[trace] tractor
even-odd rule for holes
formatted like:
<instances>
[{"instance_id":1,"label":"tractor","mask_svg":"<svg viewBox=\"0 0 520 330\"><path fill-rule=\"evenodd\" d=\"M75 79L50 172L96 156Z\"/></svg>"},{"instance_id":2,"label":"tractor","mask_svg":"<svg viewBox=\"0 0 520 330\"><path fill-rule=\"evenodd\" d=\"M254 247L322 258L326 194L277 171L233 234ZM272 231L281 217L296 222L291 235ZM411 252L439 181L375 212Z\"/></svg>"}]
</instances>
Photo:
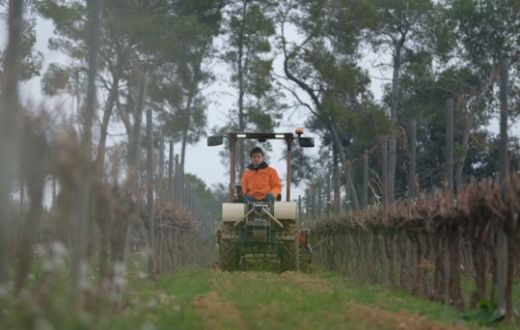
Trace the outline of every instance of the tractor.
<instances>
[{"instance_id":1,"label":"tractor","mask_svg":"<svg viewBox=\"0 0 520 330\"><path fill-rule=\"evenodd\" d=\"M222 204L222 224L217 233L221 268L228 271L239 270L246 270L253 260L261 259L265 262L269 262L279 265L280 271L306 270L310 262L311 249L309 243L309 231L298 227L299 207L298 202L292 202L290 186L291 180L291 151L294 143L303 148L314 147L314 140L310 137L302 137L303 129L298 129L293 133L229 133L224 136L210 136L207 140L207 146L215 146L222 145L227 138L230 154L229 169L230 176L229 189L229 201ZM242 139L254 139L261 143L270 140L280 140L285 142L287 149L286 201L282 201L281 195L277 196L275 203L260 201L244 203L241 193L241 185L236 182L236 144Z\"/></svg>"}]
</instances>

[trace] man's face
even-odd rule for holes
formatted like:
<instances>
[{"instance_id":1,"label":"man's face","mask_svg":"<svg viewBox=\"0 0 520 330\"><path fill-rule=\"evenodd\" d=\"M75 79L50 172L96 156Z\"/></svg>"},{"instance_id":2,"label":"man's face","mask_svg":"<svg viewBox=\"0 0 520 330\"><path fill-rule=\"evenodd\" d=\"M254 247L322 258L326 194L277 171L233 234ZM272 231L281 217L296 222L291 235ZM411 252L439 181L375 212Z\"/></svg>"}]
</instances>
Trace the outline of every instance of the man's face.
<instances>
[{"instance_id":1,"label":"man's face","mask_svg":"<svg viewBox=\"0 0 520 330\"><path fill-rule=\"evenodd\" d=\"M260 153L253 153L250 158L251 158L251 160L252 164L257 165L259 165L263 160L263 155Z\"/></svg>"}]
</instances>

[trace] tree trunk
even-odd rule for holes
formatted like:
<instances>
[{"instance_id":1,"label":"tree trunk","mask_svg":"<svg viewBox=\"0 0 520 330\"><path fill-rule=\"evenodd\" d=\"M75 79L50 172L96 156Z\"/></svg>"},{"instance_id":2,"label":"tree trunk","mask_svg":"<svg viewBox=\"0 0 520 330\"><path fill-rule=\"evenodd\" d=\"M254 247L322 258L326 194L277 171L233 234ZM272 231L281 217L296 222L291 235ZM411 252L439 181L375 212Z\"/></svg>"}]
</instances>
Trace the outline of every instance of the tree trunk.
<instances>
[{"instance_id":1,"label":"tree trunk","mask_svg":"<svg viewBox=\"0 0 520 330\"><path fill-rule=\"evenodd\" d=\"M427 236L422 232L414 236L417 250L416 261L416 268L415 289L415 293L419 295L424 296L427 294L428 290L427 280L428 262L427 263L428 258L427 251L428 253L427 244Z\"/></svg>"},{"instance_id":2,"label":"tree trunk","mask_svg":"<svg viewBox=\"0 0 520 330\"><path fill-rule=\"evenodd\" d=\"M183 130L182 135L181 146L180 165L181 170L184 172L185 163L186 147L187 143L188 127L186 126Z\"/></svg>"},{"instance_id":3,"label":"tree trunk","mask_svg":"<svg viewBox=\"0 0 520 330\"><path fill-rule=\"evenodd\" d=\"M346 174L347 184L349 188L349 193L350 199L353 204L353 208L356 210L360 209L359 208L359 203L357 194L352 177L352 166L350 161L345 162L345 168Z\"/></svg>"},{"instance_id":4,"label":"tree trunk","mask_svg":"<svg viewBox=\"0 0 520 330\"><path fill-rule=\"evenodd\" d=\"M511 183L508 182L509 171L507 151L508 137L507 125L508 119L509 67L509 59L505 58L500 61L500 133L499 156L499 178L503 195L506 193L506 186ZM506 289L508 261L508 238L502 225L497 230L498 241L497 246L497 273L498 310L501 315L506 314Z\"/></svg>"},{"instance_id":5,"label":"tree trunk","mask_svg":"<svg viewBox=\"0 0 520 330\"><path fill-rule=\"evenodd\" d=\"M513 289L515 266L515 257L516 245L515 237L517 229L518 224L514 223L511 227L507 234L507 270L505 286L505 301L506 309L505 313L506 319L507 320L511 321L514 315L513 293Z\"/></svg>"},{"instance_id":6,"label":"tree trunk","mask_svg":"<svg viewBox=\"0 0 520 330\"><path fill-rule=\"evenodd\" d=\"M509 81L509 59L505 58L500 62L500 127L499 162L499 177L503 184L509 175L508 152L507 148L508 140L508 107Z\"/></svg>"},{"instance_id":7,"label":"tree trunk","mask_svg":"<svg viewBox=\"0 0 520 330\"><path fill-rule=\"evenodd\" d=\"M410 270L407 264L407 249L408 239L404 231L399 234L400 238L396 240L397 252L399 255L399 284L401 289L405 290L409 290L409 284L411 279L410 274Z\"/></svg>"},{"instance_id":8,"label":"tree trunk","mask_svg":"<svg viewBox=\"0 0 520 330\"><path fill-rule=\"evenodd\" d=\"M445 270L445 265L443 255L444 250L443 229L438 227L433 234L433 242L434 260L434 283L432 295L432 299L436 301L442 301L443 297L444 290L445 284L445 276L444 278Z\"/></svg>"},{"instance_id":9,"label":"tree trunk","mask_svg":"<svg viewBox=\"0 0 520 330\"><path fill-rule=\"evenodd\" d=\"M0 81L1 85L0 94L0 170L0 284L5 283L8 279L9 260L7 244L8 236L8 228L10 213L10 202L12 178L15 177L15 169L18 163L18 152L19 148L16 145L18 140L19 113L18 86L18 82L21 69L20 52L22 35L23 5L23 1L19 0L10 0L8 10L8 39L4 62L3 77Z\"/></svg>"},{"instance_id":10,"label":"tree trunk","mask_svg":"<svg viewBox=\"0 0 520 330\"><path fill-rule=\"evenodd\" d=\"M139 144L142 121L142 116L144 109L144 102L145 102L148 85L147 69L141 69L140 74L139 72L138 96L135 110L133 127L130 127L130 133L128 147L128 166L127 185L133 187L135 186L138 172L139 170Z\"/></svg>"},{"instance_id":11,"label":"tree trunk","mask_svg":"<svg viewBox=\"0 0 520 330\"><path fill-rule=\"evenodd\" d=\"M174 163L174 144L173 139L169 141L168 170L168 193L170 200L173 196L173 190L174 167L173 169Z\"/></svg>"},{"instance_id":12,"label":"tree trunk","mask_svg":"<svg viewBox=\"0 0 520 330\"><path fill-rule=\"evenodd\" d=\"M243 132L245 129L244 107L245 85L245 72L246 70L244 62L244 52L245 44L244 46L245 23L247 11L248 0L243 0L242 5L242 15L241 17L242 21L240 33L239 38L237 66L238 92L238 128L239 132ZM244 172L246 164L245 163L245 159L244 140L240 139L238 142L238 177Z\"/></svg>"},{"instance_id":13,"label":"tree trunk","mask_svg":"<svg viewBox=\"0 0 520 330\"><path fill-rule=\"evenodd\" d=\"M368 207L368 185L369 165L368 152L369 151L365 150L363 156L363 181L362 204L362 208L365 209Z\"/></svg>"},{"instance_id":14,"label":"tree trunk","mask_svg":"<svg viewBox=\"0 0 520 330\"><path fill-rule=\"evenodd\" d=\"M410 154L409 187L409 197L415 198L416 194L416 131L417 123L416 119L412 119L410 125Z\"/></svg>"},{"instance_id":15,"label":"tree trunk","mask_svg":"<svg viewBox=\"0 0 520 330\"><path fill-rule=\"evenodd\" d=\"M146 112L146 128L147 150L147 177L146 181L147 195L147 208L149 243L149 274L153 275L155 271L155 229L154 206L154 172L153 149L153 132L152 111L149 107Z\"/></svg>"},{"instance_id":16,"label":"tree trunk","mask_svg":"<svg viewBox=\"0 0 520 330\"><path fill-rule=\"evenodd\" d=\"M180 203L181 202L182 194L182 190L181 179L182 174L180 170L179 155L175 155L174 168L175 168L174 173L174 192L173 196L175 201Z\"/></svg>"},{"instance_id":17,"label":"tree trunk","mask_svg":"<svg viewBox=\"0 0 520 330\"><path fill-rule=\"evenodd\" d=\"M385 233L383 237L384 237L384 247L387 264L385 278L387 278L388 282L391 287L395 287L395 283L394 260L394 238L393 234L389 233Z\"/></svg>"},{"instance_id":18,"label":"tree trunk","mask_svg":"<svg viewBox=\"0 0 520 330\"><path fill-rule=\"evenodd\" d=\"M164 177L164 166L165 158L164 160L165 152L164 154L165 143L163 133L161 133L159 139L160 140L159 145L159 160L158 173L158 177L159 181L161 184L162 186L162 181Z\"/></svg>"},{"instance_id":19,"label":"tree trunk","mask_svg":"<svg viewBox=\"0 0 520 330\"><path fill-rule=\"evenodd\" d=\"M404 43L404 39L401 39L395 46L393 57L393 73L392 82L391 105L390 116L391 122L395 125L394 129L396 129L398 124L398 115L400 99L399 95L400 91L400 82L401 58L401 51ZM395 199L395 183L397 159L397 138L394 131L388 142L388 162L387 185L387 194L386 199L388 203L393 203Z\"/></svg>"},{"instance_id":20,"label":"tree trunk","mask_svg":"<svg viewBox=\"0 0 520 330\"><path fill-rule=\"evenodd\" d=\"M89 14L88 23L88 79L86 103L83 118L83 128L81 145L83 156L85 157L79 189L76 214L75 243L75 255L73 267L73 286L72 297L76 308L81 305L80 284L82 279L81 265L86 255L86 247L89 229L89 208L92 183L92 175L90 166L92 161L92 125L97 103L97 92L95 82L97 75L97 60L99 44L101 5L101 0L91 0L87 4Z\"/></svg>"},{"instance_id":21,"label":"tree trunk","mask_svg":"<svg viewBox=\"0 0 520 330\"><path fill-rule=\"evenodd\" d=\"M316 219L316 191L314 185L312 185L310 189L311 207L310 206L311 212L311 217L314 222Z\"/></svg>"},{"instance_id":22,"label":"tree trunk","mask_svg":"<svg viewBox=\"0 0 520 330\"><path fill-rule=\"evenodd\" d=\"M159 196L159 207L161 207L165 197L166 187L166 183L164 179L164 175L165 153L165 141L163 133L161 131L159 139L159 153L157 181L157 188Z\"/></svg>"},{"instance_id":23,"label":"tree trunk","mask_svg":"<svg viewBox=\"0 0 520 330\"><path fill-rule=\"evenodd\" d=\"M318 197L317 210L317 218L320 219L322 218L322 184L321 179L317 184L317 193Z\"/></svg>"},{"instance_id":24,"label":"tree trunk","mask_svg":"<svg viewBox=\"0 0 520 330\"><path fill-rule=\"evenodd\" d=\"M470 305L471 308L477 308L481 300L485 297L486 289L487 261L485 246L485 232L484 227L478 220L479 224L474 224L471 237L473 265L474 269L475 289L471 296Z\"/></svg>"},{"instance_id":25,"label":"tree trunk","mask_svg":"<svg viewBox=\"0 0 520 330\"><path fill-rule=\"evenodd\" d=\"M21 175L24 179L29 197L29 206L27 214L24 210L23 216L24 220L22 233L18 248L18 272L16 280L16 294L19 294L26 284L26 281L31 269L33 258L33 250L43 209L43 201L46 172L45 166L42 166L41 161L46 158L48 146L44 134L36 129L27 118L24 127L23 133Z\"/></svg>"},{"instance_id":26,"label":"tree trunk","mask_svg":"<svg viewBox=\"0 0 520 330\"><path fill-rule=\"evenodd\" d=\"M120 74L118 70L113 78L112 85L110 89L107 101L105 105L100 131L100 139L99 144L97 149L96 168L96 172L100 172L102 170L105 158L106 144L109 123L116 100L118 95Z\"/></svg>"},{"instance_id":27,"label":"tree trunk","mask_svg":"<svg viewBox=\"0 0 520 330\"><path fill-rule=\"evenodd\" d=\"M20 213L22 216L24 212L25 196L25 182L23 172L21 172L19 176L20 197Z\"/></svg>"},{"instance_id":28,"label":"tree trunk","mask_svg":"<svg viewBox=\"0 0 520 330\"><path fill-rule=\"evenodd\" d=\"M197 68L194 74L194 86L189 90L188 97L186 104L185 113L185 121L182 134L181 147L181 158L180 163L181 169L184 173L185 165L185 159L188 133L190 126L192 112L192 108L193 100L197 92L196 83L195 83L198 79L199 74L198 73L199 69Z\"/></svg>"},{"instance_id":29,"label":"tree trunk","mask_svg":"<svg viewBox=\"0 0 520 330\"><path fill-rule=\"evenodd\" d=\"M465 98L461 96L461 102L460 106L463 113L464 121L465 126L464 127L462 141L462 153L457 157L455 165L455 186L457 192L461 189L463 182L463 171L469 147L469 139L473 126L475 113L472 111L467 109L467 106Z\"/></svg>"},{"instance_id":30,"label":"tree trunk","mask_svg":"<svg viewBox=\"0 0 520 330\"><path fill-rule=\"evenodd\" d=\"M454 185L454 178L453 174L454 162L454 129L453 106L453 98L449 97L446 102L446 133L445 131L446 137L446 183L449 191L453 193Z\"/></svg>"},{"instance_id":31,"label":"tree trunk","mask_svg":"<svg viewBox=\"0 0 520 330\"><path fill-rule=\"evenodd\" d=\"M310 190L308 187L305 191L305 220L306 220L310 219L310 207L311 203L310 198Z\"/></svg>"},{"instance_id":32,"label":"tree trunk","mask_svg":"<svg viewBox=\"0 0 520 330\"><path fill-rule=\"evenodd\" d=\"M142 121L142 116L147 92L148 82L147 73L146 69L140 69L138 80L138 94L137 101L135 105L134 120L133 128L128 121L128 129L129 133L128 142L128 164L127 175L122 190L124 194L119 202L121 213L118 220L116 218L114 231L117 238L112 240L112 251L114 259L114 268L118 265L124 265L124 260L126 256L126 250L128 243L129 232L131 217L136 210L133 200L137 187L137 177L139 169L139 144Z\"/></svg>"},{"instance_id":33,"label":"tree trunk","mask_svg":"<svg viewBox=\"0 0 520 330\"><path fill-rule=\"evenodd\" d=\"M331 176L328 172L326 175L326 213L327 219L330 215L332 203L331 196Z\"/></svg>"},{"instance_id":34,"label":"tree trunk","mask_svg":"<svg viewBox=\"0 0 520 330\"><path fill-rule=\"evenodd\" d=\"M334 210L335 214L339 214L340 212L341 206L340 185L340 179L338 165L338 152L335 150L338 149L333 147L333 182L334 190L333 188L334 204Z\"/></svg>"},{"instance_id":35,"label":"tree trunk","mask_svg":"<svg viewBox=\"0 0 520 330\"><path fill-rule=\"evenodd\" d=\"M383 205L386 207L388 204L388 141L385 137L383 142L382 149L382 170L381 168L383 181L382 193Z\"/></svg>"},{"instance_id":36,"label":"tree trunk","mask_svg":"<svg viewBox=\"0 0 520 330\"><path fill-rule=\"evenodd\" d=\"M460 236L459 229L457 225L451 225L448 229L447 237L448 241L448 249L447 253L449 254L449 267L450 271L449 282L449 286L450 300L452 305L461 310L464 308L464 299L462 295L461 285L460 264L460 246L459 248Z\"/></svg>"},{"instance_id":37,"label":"tree trunk","mask_svg":"<svg viewBox=\"0 0 520 330\"><path fill-rule=\"evenodd\" d=\"M51 189L52 203L51 207L53 210L56 205L57 188L56 185L56 175L54 174L52 174L51 179Z\"/></svg>"}]
</instances>

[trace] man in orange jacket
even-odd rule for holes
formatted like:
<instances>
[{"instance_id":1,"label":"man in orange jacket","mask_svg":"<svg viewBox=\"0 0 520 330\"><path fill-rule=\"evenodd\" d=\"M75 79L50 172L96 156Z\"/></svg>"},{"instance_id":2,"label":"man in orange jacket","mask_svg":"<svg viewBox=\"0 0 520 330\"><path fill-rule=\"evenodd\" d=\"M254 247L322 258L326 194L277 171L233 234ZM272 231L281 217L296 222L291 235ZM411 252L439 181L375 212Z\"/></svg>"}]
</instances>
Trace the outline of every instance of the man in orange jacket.
<instances>
[{"instance_id":1,"label":"man in orange jacket","mask_svg":"<svg viewBox=\"0 0 520 330\"><path fill-rule=\"evenodd\" d=\"M274 202L277 196L281 193L282 185L276 170L268 165L264 160L264 153L262 149L256 146L250 153L251 164L247 166L247 168L243 174L241 182L244 202L261 201Z\"/></svg>"}]
</instances>

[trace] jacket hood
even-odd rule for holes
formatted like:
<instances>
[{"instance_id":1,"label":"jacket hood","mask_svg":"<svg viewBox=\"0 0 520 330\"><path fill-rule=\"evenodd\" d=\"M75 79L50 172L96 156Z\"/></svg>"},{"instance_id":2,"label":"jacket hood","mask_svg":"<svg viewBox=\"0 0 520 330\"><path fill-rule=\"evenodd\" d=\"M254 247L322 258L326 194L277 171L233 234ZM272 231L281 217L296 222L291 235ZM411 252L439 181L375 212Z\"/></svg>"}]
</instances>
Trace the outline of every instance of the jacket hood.
<instances>
[{"instance_id":1,"label":"jacket hood","mask_svg":"<svg viewBox=\"0 0 520 330\"><path fill-rule=\"evenodd\" d=\"M259 165L255 167L253 164L249 164L246 168L254 171L256 171L260 169L264 169L268 167L268 164L264 161L262 161Z\"/></svg>"}]
</instances>

